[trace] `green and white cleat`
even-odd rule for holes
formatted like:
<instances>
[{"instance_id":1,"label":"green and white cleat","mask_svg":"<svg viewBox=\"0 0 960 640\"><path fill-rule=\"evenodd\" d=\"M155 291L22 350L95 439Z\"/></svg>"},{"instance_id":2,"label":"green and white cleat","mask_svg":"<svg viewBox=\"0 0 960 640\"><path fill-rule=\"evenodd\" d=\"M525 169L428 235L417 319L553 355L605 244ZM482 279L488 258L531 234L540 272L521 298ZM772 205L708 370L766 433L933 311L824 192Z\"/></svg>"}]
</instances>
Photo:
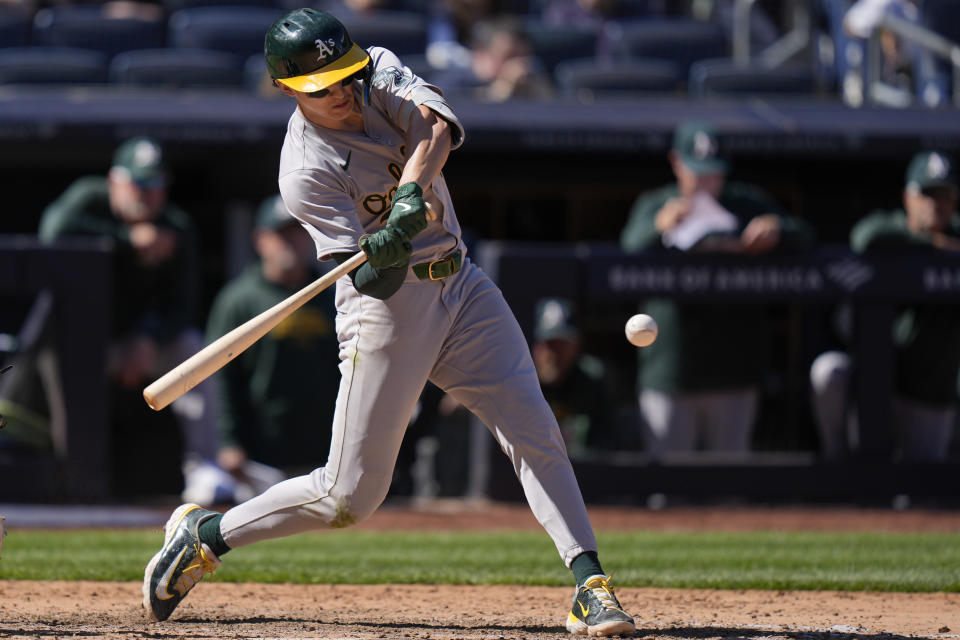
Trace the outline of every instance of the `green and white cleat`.
<instances>
[{"instance_id":1,"label":"green and white cleat","mask_svg":"<svg viewBox=\"0 0 960 640\"><path fill-rule=\"evenodd\" d=\"M570 634L596 636L631 635L636 629L632 617L624 611L615 595L609 576L595 575L587 579L584 584L577 589L573 599L572 608L567 618L566 627Z\"/></svg>"},{"instance_id":2,"label":"green and white cleat","mask_svg":"<svg viewBox=\"0 0 960 640\"><path fill-rule=\"evenodd\" d=\"M212 573L222 563L208 546L200 542L197 529L200 523L219 514L214 511L205 510L195 504L184 504L176 509L166 523L163 547L155 554L146 567L142 589L144 606L150 619L157 621L166 620L194 586L208 573Z\"/></svg>"}]
</instances>

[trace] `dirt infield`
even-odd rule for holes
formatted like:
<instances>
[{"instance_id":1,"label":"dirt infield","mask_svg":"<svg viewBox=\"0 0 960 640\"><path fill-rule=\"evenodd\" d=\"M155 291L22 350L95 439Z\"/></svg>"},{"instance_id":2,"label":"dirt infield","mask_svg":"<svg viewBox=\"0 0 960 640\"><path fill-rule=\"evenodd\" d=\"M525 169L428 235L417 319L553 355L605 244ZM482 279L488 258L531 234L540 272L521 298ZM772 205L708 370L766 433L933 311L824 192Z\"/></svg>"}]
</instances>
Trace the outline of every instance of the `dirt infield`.
<instances>
[{"instance_id":1,"label":"dirt infield","mask_svg":"<svg viewBox=\"0 0 960 640\"><path fill-rule=\"evenodd\" d=\"M141 585L134 583L66 583L0 582L0 634L31 638L85 636L121 638L410 638L485 640L542 640L567 636L562 624L571 589L544 587L389 585L367 586L339 585L280 585L201 583L167 623L145 623L139 606ZM686 638L789 638L797 640L836 638L956 637L960 627L960 594L909 594L623 589L619 593L624 607L637 617L639 637L679 640Z\"/></svg>"},{"instance_id":2,"label":"dirt infield","mask_svg":"<svg viewBox=\"0 0 960 640\"><path fill-rule=\"evenodd\" d=\"M37 638L67 637L156 638L412 638L484 640L541 640L566 636L562 623L572 589L541 587L394 585L280 585L201 583L168 623L145 623L140 605L140 583L0 581L0 637ZM626 588L617 591L626 609L636 615L639 637L681 640L688 638L787 638L793 640L888 640L907 637L960 638L960 594L908 594L644 589ZM704 509L652 511L605 508L590 510L597 530L648 529L767 529L917 531L956 531L960 526L960 514L951 512L815 510L799 509L756 510ZM499 505L472 506L438 504L427 510L384 508L361 527L369 529L428 529L535 528L536 524L524 508Z\"/></svg>"}]
</instances>

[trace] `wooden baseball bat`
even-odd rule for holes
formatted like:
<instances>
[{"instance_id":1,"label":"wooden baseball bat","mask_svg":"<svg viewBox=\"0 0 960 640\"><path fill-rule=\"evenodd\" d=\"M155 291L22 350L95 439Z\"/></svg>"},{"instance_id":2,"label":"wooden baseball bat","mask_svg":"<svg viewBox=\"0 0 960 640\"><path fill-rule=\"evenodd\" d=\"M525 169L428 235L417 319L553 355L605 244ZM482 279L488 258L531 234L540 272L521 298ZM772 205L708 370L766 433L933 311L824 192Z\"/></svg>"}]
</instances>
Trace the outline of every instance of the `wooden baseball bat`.
<instances>
[{"instance_id":1,"label":"wooden baseball bat","mask_svg":"<svg viewBox=\"0 0 960 640\"><path fill-rule=\"evenodd\" d=\"M145 388L142 395L150 408L159 411L193 388L240 354L312 298L327 288L342 276L363 264L368 257L361 251L299 291L244 323L208 345Z\"/></svg>"}]
</instances>

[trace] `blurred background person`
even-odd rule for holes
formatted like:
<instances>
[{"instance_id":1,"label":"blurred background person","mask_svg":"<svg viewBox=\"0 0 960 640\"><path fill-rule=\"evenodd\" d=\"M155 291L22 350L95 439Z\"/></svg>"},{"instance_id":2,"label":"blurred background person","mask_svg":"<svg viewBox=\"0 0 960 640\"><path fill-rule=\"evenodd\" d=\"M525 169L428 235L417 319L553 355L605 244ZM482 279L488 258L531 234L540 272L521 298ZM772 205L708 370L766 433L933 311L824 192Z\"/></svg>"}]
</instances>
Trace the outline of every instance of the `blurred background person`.
<instances>
[{"instance_id":1,"label":"blurred background person","mask_svg":"<svg viewBox=\"0 0 960 640\"><path fill-rule=\"evenodd\" d=\"M120 393L135 398L140 411L147 412L139 396L143 386L203 348L203 334L195 325L199 294L197 284L200 279L197 239L191 216L167 200L170 180L160 142L144 136L126 140L116 149L108 176L86 176L77 180L42 213L39 234L42 241L51 243L70 236L97 236L111 239L114 247L113 291L113 320L108 361L108 375ZM192 471L197 465L214 460L217 451L216 394L212 382L205 380L172 404L172 409L180 423L184 447L184 491L189 495Z\"/></svg>"},{"instance_id":2,"label":"blurred background person","mask_svg":"<svg viewBox=\"0 0 960 640\"><path fill-rule=\"evenodd\" d=\"M858 0L852 4L843 17L843 29L846 35L854 40L848 42L848 47L859 47L859 52L853 54L855 60L860 59L866 63L866 42L887 15L916 24L920 23L920 9L913 0ZM881 51L881 62L880 77L885 82L909 92L913 92L916 57L922 55L919 49L901 40L891 31L885 29L880 33Z\"/></svg>"},{"instance_id":3,"label":"blurred background person","mask_svg":"<svg viewBox=\"0 0 960 640\"><path fill-rule=\"evenodd\" d=\"M563 298L545 298L537 302L532 353L533 359L545 398L556 416L569 454L575 456L592 450L617 448L618 440L609 380L603 361L582 351L581 335L572 302Z\"/></svg>"},{"instance_id":4,"label":"blurred background person","mask_svg":"<svg viewBox=\"0 0 960 640\"><path fill-rule=\"evenodd\" d=\"M326 460L332 429L333 410L339 384L338 349L335 326L334 290L328 287L216 373L221 405L220 422L221 441L217 461L227 478L210 470L206 493L221 493L216 502L242 502L286 478L285 472L298 473L314 467L317 459ZM287 211L278 194L265 199L259 207L252 242L259 259L223 287L215 299L208 319L207 336L209 343L286 298L319 277L314 245L309 235Z\"/></svg>"},{"instance_id":5,"label":"blurred background person","mask_svg":"<svg viewBox=\"0 0 960 640\"><path fill-rule=\"evenodd\" d=\"M619 0L550 0L542 6L541 19L545 25L564 26L601 30L608 22L623 19L631 19L643 17L658 17L666 14L665 2L648 2L644 4Z\"/></svg>"},{"instance_id":6,"label":"blurred background person","mask_svg":"<svg viewBox=\"0 0 960 640\"><path fill-rule=\"evenodd\" d=\"M898 450L903 459L914 461L944 460L948 452L956 415L957 381L960 370L960 306L925 303L900 305L894 320L892 337L895 348L895 397L891 399L891 418L899 440ZM925 151L914 156L907 169L902 208L888 211L875 211L858 222L851 231L851 247L858 253L879 255L913 253L919 258L938 252L960 252L960 217L957 213L959 188L955 163L949 155L935 151ZM856 420L852 419L848 401L854 365L851 355L840 351L828 351L815 358L810 371L814 413L824 455L830 458L844 456L856 449Z\"/></svg>"},{"instance_id":7,"label":"blurred background person","mask_svg":"<svg viewBox=\"0 0 960 640\"><path fill-rule=\"evenodd\" d=\"M501 17L494 19L481 21L473 27L469 57L454 63L432 74L430 81L444 91L465 93L479 100L490 102L500 102L514 98L550 98L553 94L551 79L532 52L532 46L520 20L514 17Z\"/></svg>"},{"instance_id":8,"label":"blurred background person","mask_svg":"<svg viewBox=\"0 0 960 640\"><path fill-rule=\"evenodd\" d=\"M647 447L654 455L697 450L744 452L750 448L751 433L758 411L762 383L768 365L769 313L764 304L740 303L725 305L721 314L716 303L657 298L646 301L641 310L657 319L660 330L656 343L639 351L639 404ZM677 182L641 195L636 201L621 236L621 247L628 252L662 250L760 255L782 248L804 246L812 236L803 223L787 214L757 186L727 181L728 161L721 153L714 127L704 122L686 122L677 128L668 158Z\"/></svg>"}]
</instances>

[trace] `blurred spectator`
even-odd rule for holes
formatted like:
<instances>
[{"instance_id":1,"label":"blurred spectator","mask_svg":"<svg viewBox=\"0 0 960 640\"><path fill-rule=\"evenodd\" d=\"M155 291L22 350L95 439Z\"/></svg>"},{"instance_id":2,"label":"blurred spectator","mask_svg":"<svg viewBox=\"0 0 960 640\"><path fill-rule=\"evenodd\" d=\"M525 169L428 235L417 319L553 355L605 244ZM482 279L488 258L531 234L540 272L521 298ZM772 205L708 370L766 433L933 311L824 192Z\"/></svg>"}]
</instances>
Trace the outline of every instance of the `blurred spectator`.
<instances>
[{"instance_id":1,"label":"blurred spectator","mask_svg":"<svg viewBox=\"0 0 960 640\"><path fill-rule=\"evenodd\" d=\"M192 220L184 211L168 201L169 176L165 165L163 149L155 139L140 137L127 140L116 149L108 176L85 176L76 181L42 213L39 238L49 243L68 236L102 236L114 242L112 342L108 354L108 375L120 388L139 393L140 388L203 348L203 333L194 326L199 268L197 240ZM211 382L205 381L173 403L172 408L180 423L185 446L184 475L186 496L190 496L192 468L215 457L217 444L215 391Z\"/></svg>"},{"instance_id":2,"label":"blurred spectator","mask_svg":"<svg viewBox=\"0 0 960 640\"><path fill-rule=\"evenodd\" d=\"M531 52L531 45L524 31L522 22L513 18L500 18L479 23L475 27L469 59L465 64L454 64L436 73L430 80L443 90L468 92L480 101L499 102L514 98L549 98L553 93L550 79Z\"/></svg>"},{"instance_id":3,"label":"blurred spectator","mask_svg":"<svg viewBox=\"0 0 960 640\"><path fill-rule=\"evenodd\" d=\"M232 489L231 501L242 502L287 476L276 468L296 472L314 468L317 459L326 459L332 431L333 410L339 382L338 345L334 323L336 313L332 288L317 295L216 374L220 395L221 447L217 458L221 468L233 476L236 484L223 483L225 489ZM209 343L298 291L315 279L317 262L313 242L300 224L287 212L279 194L266 199L259 208L253 242L260 260L224 286L215 298L208 321L207 334Z\"/></svg>"},{"instance_id":4,"label":"blurred spectator","mask_svg":"<svg viewBox=\"0 0 960 640\"><path fill-rule=\"evenodd\" d=\"M892 338L895 346L895 397L891 399L891 418L898 435L899 453L904 459L921 461L942 460L948 452L956 411L957 380L960 369L960 307L932 304L916 304L899 308L894 321ZM922 255L940 251L960 252L960 217L957 213L959 188L954 160L941 152L921 152L914 157L907 170L902 209L873 212L855 225L851 232L851 247L859 253L901 253L914 250ZM849 354L830 350L816 358L810 370L814 409L824 455L831 458L843 456L856 449L856 422L848 408L849 389L854 362Z\"/></svg>"},{"instance_id":5,"label":"blurred spectator","mask_svg":"<svg viewBox=\"0 0 960 640\"><path fill-rule=\"evenodd\" d=\"M648 447L654 454L701 449L721 451L747 451L757 410L761 384L767 365L768 313L765 307L741 302L720 307L716 303L678 302L668 299L650 299L642 309L657 320L660 330L656 343L639 350L639 402ZM728 163L721 153L713 127L703 122L688 122L677 128L669 158L677 182L638 197L621 237L623 250L633 252L655 249L757 255L805 243L811 235L800 222L784 214L779 207L757 187L726 181Z\"/></svg>"},{"instance_id":6,"label":"blurred spectator","mask_svg":"<svg viewBox=\"0 0 960 640\"><path fill-rule=\"evenodd\" d=\"M475 25L503 13L499 0L432 0L428 7L428 41L427 56L432 66L439 69L445 69L451 66L462 66L468 64L472 33Z\"/></svg>"},{"instance_id":7,"label":"blurred spectator","mask_svg":"<svg viewBox=\"0 0 960 640\"><path fill-rule=\"evenodd\" d=\"M611 449L617 446L618 440L609 383L603 363L598 359L582 352L580 331L577 325L573 305L569 300L558 298L545 298L537 302L532 355L543 393L558 420L569 454L574 456L592 449Z\"/></svg>"},{"instance_id":8,"label":"blurred spectator","mask_svg":"<svg viewBox=\"0 0 960 640\"><path fill-rule=\"evenodd\" d=\"M340 16L346 20L354 17L374 14L388 8L388 4L387 0L324 0L314 5L309 5Z\"/></svg>"},{"instance_id":9,"label":"blurred spectator","mask_svg":"<svg viewBox=\"0 0 960 640\"><path fill-rule=\"evenodd\" d=\"M827 4L825 11L833 22L840 20L840 28L833 28L839 82L843 98L848 104L859 106L866 101L868 89L866 85L868 77L866 42L887 14L915 24L920 22L919 8L914 0L857 0L851 4L840 0L821 0ZM879 76L884 83L900 89L907 95L913 95L920 65L928 63L923 52L914 46L900 41L892 32L885 30L880 33L882 58Z\"/></svg>"},{"instance_id":10,"label":"blurred spectator","mask_svg":"<svg viewBox=\"0 0 960 640\"><path fill-rule=\"evenodd\" d=\"M885 15L889 15L915 24L920 22L919 10L914 0L858 0L850 8L843 20L844 29L851 37L864 41L868 39L881 22ZM882 59L880 73L880 77L885 83L902 88L907 91L912 91L915 59L920 53L913 45L903 42L894 34L887 30L883 30L880 35Z\"/></svg>"},{"instance_id":11,"label":"blurred spectator","mask_svg":"<svg viewBox=\"0 0 960 640\"><path fill-rule=\"evenodd\" d=\"M595 29L599 31L608 21L629 18L647 17L661 15L666 12L661 3L648 2L644 5L634 2L624 2L624 0L549 0L542 9L541 19L543 23L552 26L564 26Z\"/></svg>"}]
</instances>

